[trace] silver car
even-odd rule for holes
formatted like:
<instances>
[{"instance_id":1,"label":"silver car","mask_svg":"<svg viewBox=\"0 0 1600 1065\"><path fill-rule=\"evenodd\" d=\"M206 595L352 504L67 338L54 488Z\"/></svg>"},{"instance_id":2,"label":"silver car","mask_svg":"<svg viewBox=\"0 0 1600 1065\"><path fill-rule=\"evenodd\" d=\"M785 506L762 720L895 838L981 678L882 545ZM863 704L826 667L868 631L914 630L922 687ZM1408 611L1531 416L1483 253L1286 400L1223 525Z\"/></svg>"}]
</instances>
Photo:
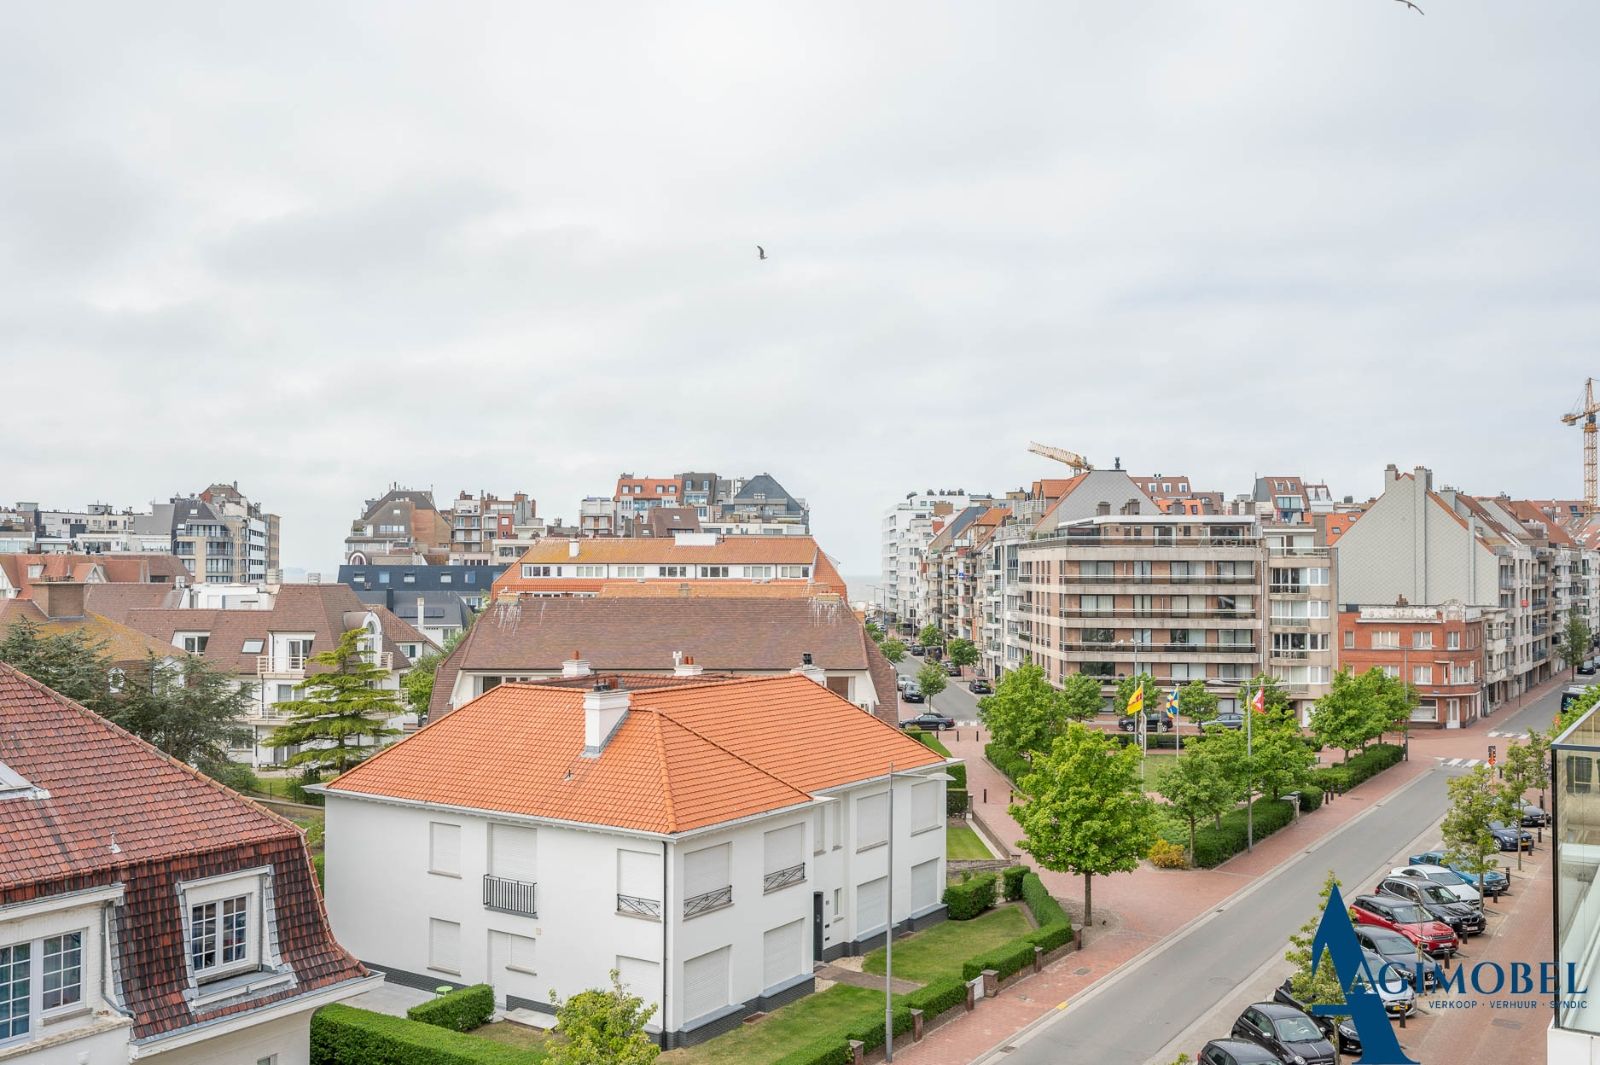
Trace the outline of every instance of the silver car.
<instances>
[{"instance_id":1,"label":"silver car","mask_svg":"<svg viewBox=\"0 0 1600 1065\"><path fill-rule=\"evenodd\" d=\"M1477 888L1466 878L1452 870L1435 865L1419 864L1392 869L1390 875L1394 876L1425 880L1442 888L1458 901L1481 905L1481 896Z\"/></svg>"}]
</instances>

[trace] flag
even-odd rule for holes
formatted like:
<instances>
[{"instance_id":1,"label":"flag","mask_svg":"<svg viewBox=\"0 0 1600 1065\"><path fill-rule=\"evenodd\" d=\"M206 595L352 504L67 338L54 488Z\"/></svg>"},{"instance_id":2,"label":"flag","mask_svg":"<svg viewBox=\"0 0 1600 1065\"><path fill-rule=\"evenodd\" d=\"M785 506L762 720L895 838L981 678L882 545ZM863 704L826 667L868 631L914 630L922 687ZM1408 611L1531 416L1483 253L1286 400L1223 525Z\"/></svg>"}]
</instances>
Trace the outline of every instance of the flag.
<instances>
[{"instance_id":1,"label":"flag","mask_svg":"<svg viewBox=\"0 0 1600 1065\"><path fill-rule=\"evenodd\" d=\"M1179 689L1175 686L1168 698L1166 710L1167 715L1174 723L1180 711L1180 696Z\"/></svg>"},{"instance_id":2,"label":"flag","mask_svg":"<svg viewBox=\"0 0 1600 1065\"><path fill-rule=\"evenodd\" d=\"M1261 714L1265 714L1264 685L1257 688L1256 692L1252 700L1252 705L1254 712Z\"/></svg>"},{"instance_id":3,"label":"flag","mask_svg":"<svg viewBox=\"0 0 1600 1065\"><path fill-rule=\"evenodd\" d=\"M1130 696L1126 705L1125 713L1130 716L1138 714L1144 710L1144 699L1142 680Z\"/></svg>"}]
</instances>

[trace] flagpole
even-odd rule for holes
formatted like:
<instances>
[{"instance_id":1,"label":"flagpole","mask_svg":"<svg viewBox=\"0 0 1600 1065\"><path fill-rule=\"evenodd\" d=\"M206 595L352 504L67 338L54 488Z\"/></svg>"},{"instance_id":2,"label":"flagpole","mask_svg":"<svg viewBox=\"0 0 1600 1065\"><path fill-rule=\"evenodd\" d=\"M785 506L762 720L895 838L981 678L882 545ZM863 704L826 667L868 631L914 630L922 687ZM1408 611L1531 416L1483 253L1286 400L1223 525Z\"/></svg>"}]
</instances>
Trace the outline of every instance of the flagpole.
<instances>
[{"instance_id":1,"label":"flagpole","mask_svg":"<svg viewBox=\"0 0 1600 1065\"><path fill-rule=\"evenodd\" d=\"M1255 713L1252 699L1245 709L1247 748L1247 852L1253 852L1253 799L1254 777L1252 733L1252 719ZM1251 689L1247 681L1246 692Z\"/></svg>"}]
</instances>

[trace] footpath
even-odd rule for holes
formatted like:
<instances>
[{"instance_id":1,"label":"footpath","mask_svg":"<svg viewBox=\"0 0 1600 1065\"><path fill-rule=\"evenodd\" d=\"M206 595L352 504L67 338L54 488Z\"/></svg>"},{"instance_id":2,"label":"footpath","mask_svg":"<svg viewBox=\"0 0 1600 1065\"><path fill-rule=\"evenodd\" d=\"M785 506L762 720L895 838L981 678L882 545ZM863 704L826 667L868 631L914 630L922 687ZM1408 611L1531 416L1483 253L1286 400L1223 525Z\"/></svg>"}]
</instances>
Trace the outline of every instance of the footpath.
<instances>
[{"instance_id":1,"label":"footpath","mask_svg":"<svg viewBox=\"0 0 1600 1065\"><path fill-rule=\"evenodd\" d=\"M1276 870L1282 864L1342 827L1378 802L1452 758L1482 756L1490 731L1511 714L1503 711L1463 729L1412 733L1410 758L1306 815L1213 870L1162 870L1145 863L1133 873L1094 878L1094 926L1082 927L1083 878L1040 869L1041 879L1084 931L1084 947L1011 987L973 1013L936 1029L919 1044L896 1047L896 1059L911 1065L965 1065L1005 1045L1008 1038L1053 1010L1062 1007L1126 964ZM973 809L986 827L1021 860L1038 867L1015 847L1023 832L1008 812L1012 785L983 758L984 732L967 726L941 736L953 755L965 760ZM1454 1046L1459 1038L1453 1029L1479 1028L1476 1024L1443 1026L1426 1036ZM1536 1018L1518 1018L1525 1030L1498 1027L1494 1032L1528 1040ZM1529 703L1568 684L1564 676L1529 694ZM1530 921L1528 906L1519 906L1515 924ZM1477 1060L1468 1041L1463 1057L1437 1060Z\"/></svg>"}]
</instances>

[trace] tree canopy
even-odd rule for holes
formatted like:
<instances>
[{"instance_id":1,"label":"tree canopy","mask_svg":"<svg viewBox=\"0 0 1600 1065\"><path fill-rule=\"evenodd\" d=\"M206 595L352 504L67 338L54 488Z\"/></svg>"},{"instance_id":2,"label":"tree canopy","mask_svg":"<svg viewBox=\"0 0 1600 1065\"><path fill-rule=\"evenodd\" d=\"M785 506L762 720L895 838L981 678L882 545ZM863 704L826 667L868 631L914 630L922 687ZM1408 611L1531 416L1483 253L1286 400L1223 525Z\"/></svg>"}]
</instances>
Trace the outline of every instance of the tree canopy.
<instances>
[{"instance_id":1,"label":"tree canopy","mask_svg":"<svg viewBox=\"0 0 1600 1065\"><path fill-rule=\"evenodd\" d=\"M956 638L950 641L946 649L946 656L950 662L960 667L973 666L979 659L979 653L977 648L970 640L963 638Z\"/></svg>"},{"instance_id":2,"label":"tree canopy","mask_svg":"<svg viewBox=\"0 0 1600 1065\"><path fill-rule=\"evenodd\" d=\"M1101 691L1101 683L1099 678L1083 673L1073 673L1067 677L1060 690L1062 709L1065 717L1070 720L1083 721L1092 719L1100 713L1105 701Z\"/></svg>"},{"instance_id":3,"label":"tree canopy","mask_svg":"<svg viewBox=\"0 0 1600 1065\"><path fill-rule=\"evenodd\" d=\"M313 656L309 662L328 667L329 671L314 673L295 687L304 696L301 700L274 704L290 714L290 722L276 728L265 744L272 747L300 747L286 763L315 775L327 770L342 772L363 760L377 749L377 742L401 732L386 723L403 712L395 691L378 687L390 672L368 660L366 630L357 628L344 633L336 647Z\"/></svg>"},{"instance_id":4,"label":"tree canopy","mask_svg":"<svg viewBox=\"0 0 1600 1065\"><path fill-rule=\"evenodd\" d=\"M1197 822L1203 818L1217 818L1233 807L1240 794L1239 782L1231 775L1219 748L1209 738L1197 741L1186 749L1161 781L1158 789L1173 810L1187 822L1189 861L1193 863Z\"/></svg>"},{"instance_id":5,"label":"tree canopy","mask_svg":"<svg viewBox=\"0 0 1600 1065\"><path fill-rule=\"evenodd\" d=\"M906 657L907 647L901 640L895 637L889 637L884 639L880 645L880 649L887 660L894 664L899 664Z\"/></svg>"},{"instance_id":6,"label":"tree canopy","mask_svg":"<svg viewBox=\"0 0 1600 1065\"><path fill-rule=\"evenodd\" d=\"M1497 817L1502 807L1502 800L1488 767L1480 764L1469 773L1449 780L1448 789L1450 804L1441 826L1446 856L1470 875L1481 877L1497 867L1498 845L1487 824Z\"/></svg>"},{"instance_id":7,"label":"tree canopy","mask_svg":"<svg viewBox=\"0 0 1600 1065\"><path fill-rule=\"evenodd\" d=\"M925 625L920 631L917 642L927 647L941 646L944 641L943 633L938 627L930 623Z\"/></svg>"},{"instance_id":8,"label":"tree canopy","mask_svg":"<svg viewBox=\"0 0 1600 1065\"><path fill-rule=\"evenodd\" d=\"M556 1004L558 1038L549 1042L546 1060L552 1065L648 1065L658 1057L660 1049L644 1030L658 1007L646 1004L621 984L618 969L609 973L610 988L581 991L562 1002L552 989L549 999Z\"/></svg>"},{"instance_id":9,"label":"tree canopy","mask_svg":"<svg viewBox=\"0 0 1600 1065\"><path fill-rule=\"evenodd\" d=\"M934 697L946 690L948 683L948 678L943 668L934 662L927 662L918 671L916 678L918 686L931 705Z\"/></svg>"},{"instance_id":10,"label":"tree canopy","mask_svg":"<svg viewBox=\"0 0 1600 1065\"><path fill-rule=\"evenodd\" d=\"M980 718L989 730L995 743L1019 752L1045 751L1061 733L1066 720L1063 692L1051 686L1039 664L1029 663L1005 673L992 694L978 700Z\"/></svg>"},{"instance_id":11,"label":"tree canopy","mask_svg":"<svg viewBox=\"0 0 1600 1065\"><path fill-rule=\"evenodd\" d=\"M1416 700L1415 689L1403 681L1389 676L1375 666L1360 674L1353 674L1349 668L1342 669L1333 676L1329 692L1317 701L1310 718L1310 729L1314 738L1322 745L1341 749L1347 761L1352 750L1361 750L1387 732L1406 729Z\"/></svg>"}]
</instances>

